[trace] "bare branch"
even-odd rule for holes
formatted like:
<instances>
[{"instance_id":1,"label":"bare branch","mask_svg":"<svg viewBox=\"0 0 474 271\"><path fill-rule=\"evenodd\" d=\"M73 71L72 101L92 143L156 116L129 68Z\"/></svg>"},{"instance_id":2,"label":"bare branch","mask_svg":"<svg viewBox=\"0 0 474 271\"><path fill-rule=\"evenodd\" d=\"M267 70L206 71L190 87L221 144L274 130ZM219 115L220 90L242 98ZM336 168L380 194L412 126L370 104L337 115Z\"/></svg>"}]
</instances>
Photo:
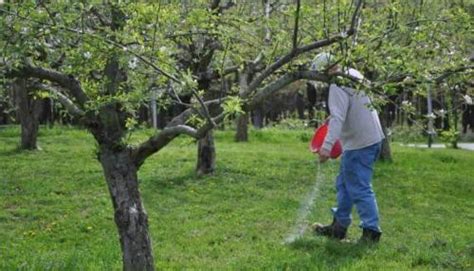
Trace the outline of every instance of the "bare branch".
<instances>
[{"instance_id":1,"label":"bare branch","mask_svg":"<svg viewBox=\"0 0 474 271\"><path fill-rule=\"evenodd\" d=\"M195 114L203 115L195 108L191 107L190 107L177 116L172 119L168 124L169 127L178 125L183 124L185 124L190 117ZM204 105L207 106L214 105L222 103L221 102L226 100L226 98L222 98L220 99L216 99L205 101L204 100Z\"/></svg>"},{"instance_id":2,"label":"bare branch","mask_svg":"<svg viewBox=\"0 0 474 271\"><path fill-rule=\"evenodd\" d=\"M216 126L216 125L213 121L211 117L207 107L204 103L204 102L197 92L193 89L192 92L193 94L196 98L200 104L201 106L202 111L204 116L207 120L209 122L214 126Z\"/></svg>"},{"instance_id":3,"label":"bare branch","mask_svg":"<svg viewBox=\"0 0 474 271\"><path fill-rule=\"evenodd\" d=\"M298 38L299 19L300 15L300 2L302 1L298 0L296 2L296 9L295 20L293 38L293 50L297 48Z\"/></svg>"},{"instance_id":4,"label":"bare branch","mask_svg":"<svg viewBox=\"0 0 474 271\"><path fill-rule=\"evenodd\" d=\"M221 114L220 115L212 119L212 123L208 122L198 129L193 128L189 126L181 124L173 126L168 126L156 135L152 136L146 141L141 144L136 148L132 152L132 158L134 161L135 165L139 168L148 157L157 152L170 143L173 139L182 134L190 136L197 139L201 138L210 130L215 127L213 123L218 123L223 120L224 116L225 115Z\"/></svg>"},{"instance_id":5,"label":"bare branch","mask_svg":"<svg viewBox=\"0 0 474 271\"><path fill-rule=\"evenodd\" d=\"M165 37L165 38L170 39L174 39L179 37L198 36L203 35L212 36L216 36L218 35L209 31L199 30L201 31L197 31L179 32L175 32L172 34L167 34Z\"/></svg>"},{"instance_id":6,"label":"bare branch","mask_svg":"<svg viewBox=\"0 0 474 271\"><path fill-rule=\"evenodd\" d=\"M104 16L98 11L96 7L92 7L90 10L91 13L98 19L102 26L111 26L112 24L112 23L109 19Z\"/></svg>"},{"instance_id":7,"label":"bare branch","mask_svg":"<svg viewBox=\"0 0 474 271\"><path fill-rule=\"evenodd\" d=\"M220 4L222 2L219 0L212 0L210 5L209 6L209 10L213 11L214 14L220 14L225 10L229 9L235 5L236 4L232 1L228 1L225 5L221 6Z\"/></svg>"},{"instance_id":8,"label":"bare branch","mask_svg":"<svg viewBox=\"0 0 474 271\"><path fill-rule=\"evenodd\" d=\"M72 101L58 89L57 88L50 85L42 84L43 83L38 83L33 86L37 89L45 90L53 94L57 99L66 109L72 115L76 117L81 117L85 116L85 112L76 106L73 101Z\"/></svg>"},{"instance_id":9,"label":"bare branch","mask_svg":"<svg viewBox=\"0 0 474 271\"><path fill-rule=\"evenodd\" d=\"M251 65L252 63L253 67L257 66L262 63L262 62L264 59L264 53L262 52L260 52L257 56L252 62Z\"/></svg>"},{"instance_id":10,"label":"bare branch","mask_svg":"<svg viewBox=\"0 0 474 271\"><path fill-rule=\"evenodd\" d=\"M239 68L238 66L231 66L227 68L226 68L221 71L215 69L210 71L199 73L198 72L198 76L199 80L206 80L204 79L212 80L216 79L221 78L229 74L237 72Z\"/></svg>"},{"instance_id":11,"label":"bare branch","mask_svg":"<svg viewBox=\"0 0 474 271\"><path fill-rule=\"evenodd\" d=\"M175 138L181 134L188 134L192 136L197 133L195 129L185 125L176 125L178 126L170 127L166 128L157 134L151 137L146 141L138 146L137 148L132 151L132 157L137 167L140 167L147 158L160 150L168 144Z\"/></svg>"},{"instance_id":12,"label":"bare branch","mask_svg":"<svg viewBox=\"0 0 474 271\"><path fill-rule=\"evenodd\" d=\"M444 71L441 75L434 79L434 82L438 84L445 80L447 78L455 74L460 73L465 71L474 69L474 66L464 66L457 68Z\"/></svg>"},{"instance_id":13,"label":"bare branch","mask_svg":"<svg viewBox=\"0 0 474 271\"><path fill-rule=\"evenodd\" d=\"M253 107L263 101L263 100L276 92L289 84L301 79L313 80L318 81L325 82L329 82L330 77L324 74L320 73L316 71L298 71L294 72L288 73L271 83L266 86L262 89L258 91L251 101L250 107Z\"/></svg>"},{"instance_id":14,"label":"bare branch","mask_svg":"<svg viewBox=\"0 0 474 271\"><path fill-rule=\"evenodd\" d=\"M270 65L265 69L250 83L247 91L243 95L244 98L248 96L251 92L255 91L262 82L269 76L296 57L306 52L332 44L339 41L343 39L343 36L340 34L323 40L317 41L305 46L297 48L286 55L280 58L275 62Z\"/></svg>"},{"instance_id":15,"label":"bare branch","mask_svg":"<svg viewBox=\"0 0 474 271\"><path fill-rule=\"evenodd\" d=\"M80 106L84 105L89 99L81 87L80 82L71 75L66 75L46 68L36 67L29 65L25 65L24 67L14 71L8 72L7 75L9 77L17 77L21 76L28 77L32 77L53 82L68 90L75 99Z\"/></svg>"},{"instance_id":16,"label":"bare branch","mask_svg":"<svg viewBox=\"0 0 474 271\"><path fill-rule=\"evenodd\" d=\"M365 0L355 0L358 1L357 5L353 14L352 17L350 28L347 33L349 35L351 35L355 33L360 12L359 12L361 8L364 1Z\"/></svg>"},{"instance_id":17,"label":"bare branch","mask_svg":"<svg viewBox=\"0 0 474 271\"><path fill-rule=\"evenodd\" d=\"M243 95L244 98L248 96L259 87L262 82L269 76L296 57L302 54L313 50L319 48L327 46L337 42L346 38L354 34L354 30L360 11L363 0L359 0L354 12L352 19L351 26L347 33L341 33L325 39L313 42L313 43L293 49L293 50L276 61L270 65L265 69L256 77L252 81L249 85L247 91Z\"/></svg>"},{"instance_id":18,"label":"bare branch","mask_svg":"<svg viewBox=\"0 0 474 271\"><path fill-rule=\"evenodd\" d=\"M218 8L220 4L220 0L212 0L212 1L209 7L210 10L214 10L218 9Z\"/></svg>"}]
</instances>

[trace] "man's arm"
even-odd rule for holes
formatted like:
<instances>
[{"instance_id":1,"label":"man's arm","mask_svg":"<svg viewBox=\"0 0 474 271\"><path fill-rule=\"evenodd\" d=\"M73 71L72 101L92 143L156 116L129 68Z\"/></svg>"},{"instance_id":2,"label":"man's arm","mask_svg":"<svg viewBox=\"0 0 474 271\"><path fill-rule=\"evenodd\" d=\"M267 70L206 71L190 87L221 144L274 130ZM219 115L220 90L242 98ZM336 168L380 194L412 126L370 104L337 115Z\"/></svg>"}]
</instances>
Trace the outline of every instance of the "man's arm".
<instances>
[{"instance_id":1,"label":"man's arm","mask_svg":"<svg viewBox=\"0 0 474 271\"><path fill-rule=\"evenodd\" d=\"M329 129L326 137L323 144L320 152L321 158L321 162L326 161L335 142L340 137L343 124L346 118L347 113L349 105L349 101L350 97L345 91L341 89L335 84L331 84L328 95L329 94L328 105L330 112L329 125Z\"/></svg>"}]
</instances>

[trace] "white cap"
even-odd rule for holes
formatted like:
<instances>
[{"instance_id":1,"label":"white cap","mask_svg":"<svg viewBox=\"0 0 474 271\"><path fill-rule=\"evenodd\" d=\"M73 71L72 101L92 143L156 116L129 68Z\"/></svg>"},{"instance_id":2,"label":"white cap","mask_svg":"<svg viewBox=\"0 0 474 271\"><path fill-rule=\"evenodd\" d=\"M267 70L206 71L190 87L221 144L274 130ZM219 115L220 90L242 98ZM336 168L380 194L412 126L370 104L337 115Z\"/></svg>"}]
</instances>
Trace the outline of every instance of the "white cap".
<instances>
[{"instance_id":1,"label":"white cap","mask_svg":"<svg viewBox=\"0 0 474 271\"><path fill-rule=\"evenodd\" d=\"M346 73L346 74L351 76L360 80L363 80L364 79L364 75L363 77L362 73L355 69L351 68L350 68L344 72Z\"/></svg>"},{"instance_id":2,"label":"white cap","mask_svg":"<svg viewBox=\"0 0 474 271\"><path fill-rule=\"evenodd\" d=\"M322 71L326 69L335 59L335 57L331 54L326 52L322 52L322 53L317 54L311 63L311 70L316 71Z\"/></svg>"}]
</instances>

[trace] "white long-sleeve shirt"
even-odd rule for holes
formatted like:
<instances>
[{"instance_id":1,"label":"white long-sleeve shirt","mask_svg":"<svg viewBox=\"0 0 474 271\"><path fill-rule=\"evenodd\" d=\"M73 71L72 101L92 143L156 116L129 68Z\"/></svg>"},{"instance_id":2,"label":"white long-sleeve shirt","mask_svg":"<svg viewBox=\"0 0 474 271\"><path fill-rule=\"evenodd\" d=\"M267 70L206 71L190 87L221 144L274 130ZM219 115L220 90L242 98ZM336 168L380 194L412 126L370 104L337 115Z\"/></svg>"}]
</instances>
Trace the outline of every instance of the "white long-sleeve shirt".
<instances>
[{"instance_id":1,"label":"white long-sleeve shirt","mask_svg":"<svg viewBox=\"0 0 474 271\"><path fill-rule=\"evenodd\" d=\"M323 144L322 149L329 153L337 138L342 140L343 151L359 149L369 146L381 141L384 137L379 118L376 110L370 107L371 100L364 92L355 90L347 87L340 87L335 84L331 84L329 90L329 95L328 104L330 112L329 127L328 133Z\"/></svg>"}]
</instances>

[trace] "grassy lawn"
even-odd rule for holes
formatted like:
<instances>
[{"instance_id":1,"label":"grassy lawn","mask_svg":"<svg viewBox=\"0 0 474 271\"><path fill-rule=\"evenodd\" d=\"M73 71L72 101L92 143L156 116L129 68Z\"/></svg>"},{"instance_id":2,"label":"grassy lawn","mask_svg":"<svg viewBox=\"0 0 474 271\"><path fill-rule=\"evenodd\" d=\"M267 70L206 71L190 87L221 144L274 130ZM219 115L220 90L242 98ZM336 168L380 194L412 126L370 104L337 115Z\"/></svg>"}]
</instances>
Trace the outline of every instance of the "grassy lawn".
<instances>
[{"instance_id":1,"label":"grassy lawn","mask_svg":"<svg viewBox=\"0 0 474 271\"><path fill-rule=\"evenodd\" d=\"M143 200L148 213L157 269L314 270L430 270L435 269L470 270L474 269L474 153L462 150L442 149L410 149L393 144L394 164L377 163L374 180L384 231L381 243L375 247L332 241L307 233L291 245L282 243L295 225L300 206L313 187L317 173L315 158L307 149L310 131L252 130L250 143L232 143L232 132L216 132L218 170L213 176L197 177L194 173L197 146L187 138L179 138L161 152L151 157L141 169L139 175ZM121 254L110 201L99 163L95 160L95 144L92 136L83 131L69 128L55 129L42 129L39 143L43 150L38 152L17 152L18 127L0 129L0 270L121 270ZM321 165L322 179L308 223L315 221L327 222L331 220L329 209L335 201L333 184L338 162ZM360 235L357 219L350 230L350 238L355 241ZM133 136L132 141L145 136L146 131Z\"/></svg>"}]
</instances>

